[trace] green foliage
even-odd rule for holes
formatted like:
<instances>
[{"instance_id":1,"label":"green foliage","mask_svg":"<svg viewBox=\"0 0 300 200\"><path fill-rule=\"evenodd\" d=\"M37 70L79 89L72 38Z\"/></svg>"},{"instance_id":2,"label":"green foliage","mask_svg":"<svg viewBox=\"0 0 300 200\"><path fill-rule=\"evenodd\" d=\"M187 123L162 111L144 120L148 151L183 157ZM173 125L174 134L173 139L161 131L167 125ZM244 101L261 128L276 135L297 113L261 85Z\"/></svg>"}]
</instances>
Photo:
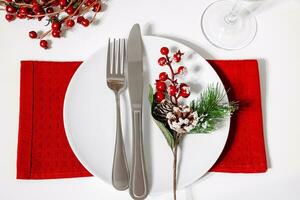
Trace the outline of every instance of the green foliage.
<instances>
[{"instance_id":1,"label":"green foliage","mask_svg":"<svg viewBox=\"0 0 300 200\"><path fill-rule=\"evenodd\" d=\"M149 83L149 90L148 95L148 99L152 107L153 104L154 98L154 92L153 88Z\"/></svg>"},{"instance_id":2,"label":"green foliage","mask_svg":"<svg viewBox=\"0 0 300 200\"><path fill-rule=\"evenodd\" d=\"M238 104L235 102L224 103L224 99L226 92L221 89L219 84L214 85L209 85L207 89L203 92L201 94L199 98L191 102L190 106L192 110L197 112L199 118L198 122L196 126L189 134L208 134L217 129L221 125L223 120L228 117L234 112L238 109ZM156 119L153 115L153 109L156 105L154 98L154 91L151 85L149 85L149 91L148 98L151 105L151 113L156 123L162 132L170 147L173 149L174 145L174 138L172 132L168 126L168 124L162 122Z\"/></svg>"},{"instance_id":3,"label":"green foliage","mask_svg":"<svg viewBox=\"0 0 300 200\"><path fill-rule=\"evenodd\" d=\"M173 149L174 145L174 140L173 136L171 132L164 123L161 122L157 120L153 117L154 119L155 122L162 132L167 142L171 149ZM151 85L149 85L149 88L148 99L151 105L151 112L152 116L153 116L153 112L152 112L154 105L155 107L154 95L154 91Z\"/></svg>"},{"instance_id":4,"label":"green foliage","mask_svg":"<svg viewBox=\"0 0 300 200\"><path fill-rule=\"evenodd\" d=\"M226 94L220 87L218 84L216 85L209 85L207 89L200 95L200 98L191 102L190 107L195 111L196 111L199 117L198 125L189 133L195 134L196 133L209 133L216 129L225 118L229 116L238 109L238 104L235 102L223 103L224 98Z\"/></svg>"},{"instance_id":5,"label":"green foliage","mask_svg":"<svg viewBox=\"0 0 300 200\"><path fill-rule=\"evenodd\" d=\"M171 149L173 149L174 145L174 140L173 136L170 131L165 125L165 124L159 121L154 119L156 123L162 132L164 136L167 141L167 142Z\"/></svg>"}]
</instances>

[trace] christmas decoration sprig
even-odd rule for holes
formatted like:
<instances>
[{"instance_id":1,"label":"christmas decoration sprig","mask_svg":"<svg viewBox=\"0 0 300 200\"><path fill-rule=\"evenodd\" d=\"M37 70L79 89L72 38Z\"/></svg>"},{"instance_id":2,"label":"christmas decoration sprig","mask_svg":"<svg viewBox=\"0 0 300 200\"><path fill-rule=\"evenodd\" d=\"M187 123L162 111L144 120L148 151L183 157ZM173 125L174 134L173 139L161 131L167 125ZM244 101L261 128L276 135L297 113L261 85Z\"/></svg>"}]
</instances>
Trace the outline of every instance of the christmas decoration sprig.
<instances>
[{"instance_id":1,"label":"christmas decoration sprig","mask_svg":"<svg viewBox=\"0 0 300 200\"><path fill-rule=\"evenodd\" d=\"M95 19L97 14L101 11L102 5L101 0L0 0L0 11L2 10L6 12L5 19L10 22L16 19L36 19L40 22L44 17L48 21L47 25L51 24L51 29L45 32L39 34L35 31L29 31L29 37L33 39L40 39L40 46L45 49L49 48L49 41L44 39L48 35L51 33L52 37L56 38L60 38L64 32L70 29L75 26L75 21L85 27L88 27ZM89 19L84 16L90 11L94 12L93 18Z\"/></svg>"},{"instance_id":2,"label":"christmas decoration sprig","mask_svg":"<svg viewBox=\"0 0 300 200\"><path fill-rule=\"evenodd\" d=\"M162 132L173 153L173 192L174 200L176 200L177 178L177 151L179 146L185 135L190 134L208 134L215 130L221 125L222 121L238 109L238 105L237 102L224 103L224 98L226 94L220 87L219 84L214 85L210 85L200 94L198 99L191 101L190 105L185 104L182 100L186 99L190 96L191 92L189 85L178 80L178 76L184 76L188 69L184 66L174 67L173 64L180 63L184 54L179 50L174 53L172 57L169 54L169 50L167 47L163 47L159 50L162 56L158 60L159 65L166 68L169 72L161 72L155 83L155 91L151 85L149 87L149 101L151 105L151 112L154 120Z\"/></svg>"},{"instance_id":3,"label":"christmas decoration sprig","mask_svg":"<svg viewBox=\"0 0 300 200\"><path fill-rule=\"evenodd\" d=\"M208 88L201 94L199 99L193 100L190 104L191 109L197 112L198 116L199 116L199 120L196 126L190 133L209 133L217 129L218 125L221 123L224 118L230 115L238 109L238 103L236 102L223 103L224 98L226 94L220 87L219 84L213 85L213 84L208 86Z\"/></svg>"}]
</instances>

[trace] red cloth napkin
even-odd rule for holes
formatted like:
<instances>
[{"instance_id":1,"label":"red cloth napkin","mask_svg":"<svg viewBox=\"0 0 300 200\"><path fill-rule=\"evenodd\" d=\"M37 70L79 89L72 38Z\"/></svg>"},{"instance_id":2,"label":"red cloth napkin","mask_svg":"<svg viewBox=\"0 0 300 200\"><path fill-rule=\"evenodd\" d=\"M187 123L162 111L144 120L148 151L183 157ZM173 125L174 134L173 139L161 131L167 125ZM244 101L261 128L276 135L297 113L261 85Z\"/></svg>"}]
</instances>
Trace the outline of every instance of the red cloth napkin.
<instances>
[{"instance_id":1,"label":"red cloth napkin","mask_svg":"<svg viewBox=\"0 0 300 200\"><path fill-rule=\"evenodd\" d=\"M69 145L65 134L63 122L63 103L66 90L70 80L81 62L54 62L32 61L21 61L20 110L17 162L17 179L39 179L62 178L92 176L81 164L76 158ZM241 106L239 110L232 118L229 136L225 149L217 162L210 171L218 172L251 173L265 172L267 168L266 156L264 142L262 115L258 65L256 60L244 60L240 61L209 61L221 78L226 88L230 88L229 97L232 100L239 100Z\"/></svg>"}]
</instances>

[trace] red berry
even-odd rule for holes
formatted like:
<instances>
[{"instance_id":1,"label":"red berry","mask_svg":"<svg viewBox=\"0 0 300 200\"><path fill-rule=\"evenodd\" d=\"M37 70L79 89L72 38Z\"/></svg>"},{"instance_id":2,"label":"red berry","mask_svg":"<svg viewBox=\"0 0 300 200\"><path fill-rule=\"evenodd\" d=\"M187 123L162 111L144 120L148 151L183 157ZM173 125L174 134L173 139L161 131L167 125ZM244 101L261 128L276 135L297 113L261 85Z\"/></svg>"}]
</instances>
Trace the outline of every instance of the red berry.
<instances>
[{"instance_id":1,"label":"red berry","mask_svg":"<svg viewBox=\"0 0 300 200\"><path fill-rule=\"evenodd\" d=\"M181 54L177 53L176 52L173 56L174 61L176 62L180 62L181 60Z\"/></svg>"},{"instance_id":2,"label":"red berry","mask_svg":"<svg viewBox=\"0 0 300 200\"><path fill-rule=\"evenodd\" d=\"M66 21L66 25L71 28L71 26L72 28L75 24L74 20L70 19L69 19Z\"/></svg>"},{"instance_id":3,"label":"red berry","mask_svg":"<svg viewBox=\"0 0 300 200\"><path fill-rule=\"evenodd\" d=\"M31 0L23 0L24 2L24 3L28 4L31 3Z\"/></svg>"},{"instance_id":4,"label":"red berry","mask_svg":"<svg viewBox=\"0 0 300 200\"><path fill-rule=\"evenodd\" d=\"M16 11L16 8L11 5L7 5L6 8L7 13L12 13L10 14L16 13L17 9Z\"/></svg>"},{"instance_id":5,"label":"red berry","mask_svg":"<svg viewBox=\"0 0 300 200\"><path fill-rule=\"evenodd\" d=\"M46 9L46 13L50 14L54 12L54 11L53 7L49 7Z\"/></svg>"},{"instance_id":6,"label":"red berry","mask_svg":"<svg viewBox=\"0 0 300 200\"><path fill-rule=\"evenodd\" d=\"M59 4L62 8L63 7L67 6L67 0L59 0Z\"/></svg>"},{"instance_id":7,"label":"red berry","mask_svg":"<svg viewBox=\"0 0 300 200\"><path fill-rule=\"evenodd\" d=\"M6 2L11 3L13 1L11 0L6 0Z\"/></svg>"},{"instance_id":8,"label":"red berry","mask_svg":"<svg viewBox=\"0 0 300 200\"><path fill-rule=\"evenodd\" d=\"M83 19L81 23L82 25L86 27L89 26L90 23L88 19Z\"/></svg>"},{"instance_id":9,"label":"red berry","mask_svg":"<svg viewBox=\"0 0 300 200\"><path fill-rule=\"evenodd\" d=\"M155 97L157 102L159 103L163 101L165 99L165 95L164 92L159 91L155 93Z\"/></svg>"},{"instance_id":10,"label":"red berry","mask_svg":"<svg viewBox=\"0 0 300 200\"><path fill-rule=\"evenodd\" d=\"M189 88L189 86L187 84L183 83L181 83L179 87L181 90L185 88Z\"/></svg>"},{"instance_id":11,"label":"red berry","mask_svg":"<svg viewBox=\"0 0 300 200\"><path fill-rule=\"evenodd\" d=\"M157 81L156 83L156 87L157 91L165 91L166 89L166 83L162 81Z\"/></svg>"},{"instance_id":12,"label":"red berry","mask_svg":"<svg viewBox=\"0 0 300 200\"><path fill-rule=\"evenodd\" d=\"M32 8L32 10L35 14L36 13L42 10L39 4L34 4Z\"/></svg>"},{"instance_id":13,"label":"red berry","mask_svg":"<svg viewBox=\"0 0 300 200\"><path fill-rule=\"evenodd\" d=\"M170 85L168 89L168 92L170 96L175 96L177 94L177 90L176 86L172 85Z\"/></svg>"},{"instance_id":14,"label":"red berry","mask_svg":"<svg viewBox=\"0 0 300 200\"><path fill-rule=\"evenodd\" d=\"M165 72L161 72L159 75L159 80L164 81L166 81L168 78L168 74Z\"/></svg>"},{"instance_id":15,"label":"red berry","mask_svg":"<svg viewBox=\"0 0 300 200\"><path fill-rule=\"evenodd\" d=\"M73 14L75 10L74 10L73 6L69 6L66 10L67 14L71 15L72 14Z\"/></svg>"},{"instance_id":16,"label":"red berry","mask_svg":"<svg viewBox=\"0 0 300 200\"><path fill-rule=\"evenodd\" d=\"M93 7L93 11L96 12L100 12L101 8L101 4L99 3L95 4Z\"/></svg>"},{"instance_id":17,"label":"red berry","mask_svg":"<svg viewBox=\"0 0 300 200\"><path fill-rule=\"evenodd\" d=\"M190 92L188 91L189 92L185 91L181 91L180 93L180 97L181 96L184 98L188 98L190 96Z\"/></svg>"},{"instance_id":18,"label":"red berry","mask_svg":"<svg viewBox=\"0 0 300 200\"><path fill-rule=\"evenodd\" d=\"M46 11L42 10L35 13L38 15L39 15L38 20L41 21L45 16L45 12Z\"/></svg>"},{"instance_id":19,"label":"red berry","mask_svg":"<svg viewBox=\"0 0 300 200\"><path fill-rule=\"evenodd\" d=\"M27 16L20 13L17 13L16 17L17 15L17 18L21 19L25 19L26 17Z\"/></svg>"},{"instance_id":20,"label":"red berry","mask_svg":"<svg viewBox=\"0 0 300 200\"><path fill-rule=\"evenodd\" d=\"M170 50L166 47L162 47L160 51L162 55L168 55L169 51Z\"/></svg>"},{"instance_id":21,"label":"red berry","mask_svg":"<svg viewBox=\"0 0 300 200\"><path fill-rule=\"evenodd\" d=\"M58 30L56 29L52 31L52 36L56 38L60 38L60 36L61 32Z\"/></svg>"},{"instance_id":22,"label":"red berry","mask_svg":"<svg viewBox=\"0 0 300 200\"><path fill-rule=\"evenodd\" d=\"M188 85L183 83L181 84L180 85L180 97L181 95L184 99L185 98L189 97L190 93L190 89Z\"/></svg>"},{"instance_id":23,"label":"red berry","mask_svg":"<svg viewBox=\"0 0 300 200\"><path fill-rule=\"evenodd\" d=\"M77 23L81 23L85 18L83 16L79 16L78 18L77 16Z\"/></svg>"},{"instance_id":24,"label":"red berry","mask_svg":"<svg viewBox=\"0 0 300 200\"><path fill-rule=\"evenodd\" d=\"M36 14L31 10L29 10L28 13L27 17L28 19L32 19L35 18L31 16Z\"/></svg>"},{"instance_id":25,"label":"red berry","mask_svg":"<svg viewBox=\"0 0 300 200\"><path fill-rule=\"evenodd\" d=\"M48 42L45 40L41 40L40 42L40 46L45 49L49 48L48 47Z\"/></svg>"},{"instance_id":26,"label":"red berry","mask_svg":"<svg viewBox=\"0 0 300 200\"><path fill-rule=\"evenodd\" d=\"M6 14L5 17L8 22L10 22L14 20L15 18L15 16L11 14Z\"/></svg>"},{"instance_id":27,"label":"red berry","mask_svg":"<svg viewBox=\"0 0 300 200\"><path fill-rule=\"evenodd\" d=\"M59 5L59 2L60 1L56 0L52 2L51 5L52 6L53 6L55 7Z\"/></svg>"},{"instance_id":28,"label":"red berry","mask_svg":"<svg viewBox=\"0 0 300 200\"><path fill-rule=\"evenodd\" d=\"M94 3L95 0L87 0L85 4L86 6L90 6L93 2Z\"/></svg>"},{"instance_id":29,"label":"red berry","mask_svg":"<svg viewBox=\"0 0 300 200\"><path fill-rule=\"evenodd\" d=\"M186 72L186 68L184 66L180 66L177 70L177 73L182 75Z\"/></svg>"},{"instance_id":30,"label":"red berry","mask_svg":"<svg viewBox=\"0 0 300 200\"><path fill-rule=\"evenodd\" d=\"M57 21L52 22L52 25L51 26L52 30L60 30L61 26L61 23Z\"/></svg>"},{"instance_id":31,"label":"red berry","mask_svg":"<svg viewBox=\"0 0 300 200\"><path fill-rule=\"evenodd\" d=\"M158 59L158 63L160 66L164 66L166 64L167 60L165 57L161 57Z\"/></svg>"},{"instance_id":32,"label":"red berry","mask_svg":"<svg viewBox=\"0 0 300 200\"><path fill-rule=\"evenodd\" d=\"M29 33L29 37L33 39L36 38L37 38L37 34L36 31L30 31Z\"/></svg>"},{"instance_id":33,"label":"red berry","mask_svg":"<svg viewBox=\"0 0 300 200\"><path fill-rule=\"evenodd\" d=\"M21 14L26 16L28 12L28 8L24 7L20 7L19 12Z\"/></svg>"}]
</instances>

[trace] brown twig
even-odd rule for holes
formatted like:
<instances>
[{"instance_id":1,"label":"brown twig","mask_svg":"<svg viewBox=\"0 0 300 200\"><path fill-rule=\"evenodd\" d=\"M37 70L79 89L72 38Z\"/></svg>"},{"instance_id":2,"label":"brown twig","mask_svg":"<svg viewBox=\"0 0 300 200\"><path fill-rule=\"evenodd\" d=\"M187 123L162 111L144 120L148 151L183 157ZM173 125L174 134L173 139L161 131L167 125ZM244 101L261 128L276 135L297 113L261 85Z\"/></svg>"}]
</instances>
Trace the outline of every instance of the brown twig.
<instances>
[{"instance_id":1,"label":"brown twig","mask_svg":"<svg viewBox=\"0 0 300 200\"><path fill-rule=\"evenodd\" d=\"M52 30L51 28L50 30L49 30L41 35L39 38L40 39L42 39L49 34Z\"/></svg>"},{"instance_id":2,"label":"brown twig","mask_svg":"<svg viewBox=\"0 0 300 200\"><path fill-rule=\"evenodd\" d=\"M176 73L174 71L171 62L172 64L172 60L169 60L171 59L167 56L169 55L164 56L166 57L167 63L166 61L168 68L169 66L169 68L171 72L171 78L169 78L169 79L174 86L177 87L177 82L176 84L175 77ZM177 96L171 98L172 102L176 105L178 104L178 98L180 97L175 97Z\"/></svg>"},{"instance_id":3,"label":"brown twig","mask_svg":"<svg viewBox=\"0 0 300 200\"><path fill-rule=\"evenodd\" d=\"M64 7L64 8L52 13L47 13L39 15L27 15L27 16L35 18L36 17L42 17L55 15L65 11L73 2L75 0L71 0L68 5Z\"/></svg>"},{"instance_id":4,"label":"brown twig","mask_svg":"<svg viewBox=\"0 0 300 200\"><path fill-rule=\"evenodd\" d=\"M45 6L49 5L57 0L52 0L48 2L45 4Z\"/></svg>"},{"instance_id":5,"label":"brown twig","mask_svg":"<svg viewBox=\"0 0 300 200\"><path fill-rule=\"evenodd\" d=\"M80 15L84 15L86 13L90 11L88 10L99 2L96 1L94 2L90 5L84 8L80 14Z\"/></svg>"},{"instance_id":6,"label":"brown twig","mask_svg":"<svg viewBox=\"0 0 300 200\"><path fill-rule=\"evenodd\" d=\"M90 23L94 23L93 22L95 19L98 13L99 12L95 12L93 17L90 22Z\"/></svg>"},{"instance_id":7,"label":"brown twig","mask_svg":"<svg viewBox=\"0 0 300 200\"><path fill-rule=\"evenodd\" d=\"M7 2L1 1L0 2L0 6L6 7L7 4L5 3Z\"/></svg>"},{"instance_id":8,"label":"brown twig","mask_svg":"<svg viewBox=\"0 0 300 200\"><path fill-rule=\"evenodd\" d=\"M33 5L32 4L20 3L13 3L16 5L26 7L33 7Z\"/></svg>"},{"instance_id":9,"label":"brown twig","mask_svg":"<svg viewBox=\"0 0 300 200\"><path fill-rule=\"evenodd\" d=\"M176 200L176 196L177 184L177 156L178 142L176 140L178 139L175 139L173 150L173 154L174 158L173 161L173 196L174 200Z\"/></svg>"},{"instance_id":10,"label":"brown twig","mask_svg":"<svg viewBox=\"0 0 300 200\"><path fill-rule=\"evenodd\" d=\"M74 12L74 13L63 19L62 21L64 21L73 17L77 12L78 10L79 12L79 10L86 1L87 0L83 0L78 6Z\"/></svg>"}]
</instances>

